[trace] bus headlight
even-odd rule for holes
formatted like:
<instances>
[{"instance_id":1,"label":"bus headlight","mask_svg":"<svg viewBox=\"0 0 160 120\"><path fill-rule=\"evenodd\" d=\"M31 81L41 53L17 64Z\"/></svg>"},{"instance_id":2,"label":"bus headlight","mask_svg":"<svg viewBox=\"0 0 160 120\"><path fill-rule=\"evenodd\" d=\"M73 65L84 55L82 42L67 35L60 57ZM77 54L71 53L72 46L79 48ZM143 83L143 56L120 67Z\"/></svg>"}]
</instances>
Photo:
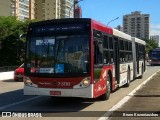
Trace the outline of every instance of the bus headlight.
<instances>
[{"instance_id":1,"label":"bus headlight","mask_svg":"<svg viewBox=\"0 0 160 120\"><path fill-rule=\"evenodd\" d=\"M84 79L83 82L84 87L85 86L89 86L90 82L90 78L88 77Z\"/></svg>"}]
</instances>

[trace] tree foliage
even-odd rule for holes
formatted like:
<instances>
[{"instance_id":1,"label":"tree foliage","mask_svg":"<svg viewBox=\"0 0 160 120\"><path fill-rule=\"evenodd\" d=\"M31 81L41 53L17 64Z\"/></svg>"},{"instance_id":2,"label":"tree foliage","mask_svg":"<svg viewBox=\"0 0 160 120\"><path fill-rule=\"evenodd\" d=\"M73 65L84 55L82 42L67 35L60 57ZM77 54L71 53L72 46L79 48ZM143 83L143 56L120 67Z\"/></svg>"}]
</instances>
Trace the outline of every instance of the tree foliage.
<instances>
[{"instance_id":1,"label":"tree foliage","mask_svg":"<svg viewBox=\"0 0 160 120\"><path fill-rule=\"evenodd\" d=\"M28 25L31 21L28 20L24 21L19 21L15 18L17 17L2 17L1 15L0 20L0 39L1 43L0 56L0 66L6 66L19 65L23 62L24 58L24 46L25 40L19 38L20 35L26 33Z\"/></svg>"},{"instance_id":2,"label":"tree foliage","mask_svg":"<svg viewBox=\"0 0 160 120\"><path fill-rule=\"evenodd\" d=\"M146 53L150 52L149 51L154 49L158 47L158 43L156 43L156 41L149 39L147 40L146 41Z\"/></svg>"}]
</instances>

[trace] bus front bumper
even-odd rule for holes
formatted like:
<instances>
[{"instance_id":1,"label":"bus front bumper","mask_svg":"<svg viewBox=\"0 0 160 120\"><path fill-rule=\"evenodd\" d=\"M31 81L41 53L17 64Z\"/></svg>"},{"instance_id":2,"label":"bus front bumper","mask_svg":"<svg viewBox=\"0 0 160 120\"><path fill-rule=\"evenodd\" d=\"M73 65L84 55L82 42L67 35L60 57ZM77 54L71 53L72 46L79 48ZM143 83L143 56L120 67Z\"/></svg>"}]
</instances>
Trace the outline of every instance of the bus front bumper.
<instances>
[{"instance_id":1,"label":"bus front bumper","mask_svg":"<svg viewBox=\"0 0 160 120\"><path fill-rule=\"evenodd\" d=\"M66 89L62 89L46 88L40 88L28 86L24 85L24 95L36 95L49 96L64 97L76 97L89 98L93 98L93 84L92 84L89 86L84 88L80 88Z\"/></svg>"}]
</instances>

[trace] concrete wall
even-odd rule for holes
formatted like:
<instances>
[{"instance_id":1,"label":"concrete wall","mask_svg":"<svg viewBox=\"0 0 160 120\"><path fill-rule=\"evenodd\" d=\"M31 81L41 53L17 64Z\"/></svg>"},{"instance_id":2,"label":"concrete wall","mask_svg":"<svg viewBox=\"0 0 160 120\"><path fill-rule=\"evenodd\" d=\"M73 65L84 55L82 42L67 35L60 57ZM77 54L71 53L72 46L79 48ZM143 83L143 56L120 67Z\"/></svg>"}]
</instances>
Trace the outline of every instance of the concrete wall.
<instances>
[{"instance_id":1,"label":"concrete wall","mask_svg":"<svg viewBox=\"0 0 160 120\"><path fill-rule=\"evenodd\" d=\"M13 79L14 71L9 71L11 72L1 72L0 75L0 80L4 80Z\"/></svg>"}]
</instances>

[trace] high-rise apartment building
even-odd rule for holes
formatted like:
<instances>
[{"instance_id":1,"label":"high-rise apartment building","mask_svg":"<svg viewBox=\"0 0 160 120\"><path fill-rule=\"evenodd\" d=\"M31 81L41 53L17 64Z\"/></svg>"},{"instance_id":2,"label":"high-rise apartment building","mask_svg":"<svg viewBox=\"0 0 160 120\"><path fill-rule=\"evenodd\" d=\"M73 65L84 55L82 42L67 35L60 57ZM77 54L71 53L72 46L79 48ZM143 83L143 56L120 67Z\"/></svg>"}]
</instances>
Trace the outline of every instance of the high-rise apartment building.
<instances>
[{"instance_id":1,"label":"high-rise apartment building","mask_svg":"<svg viewBox=\"0 0 160 120\"><path fill-rule=\"evenodd\" d=\"M154 35L150 36L150 39L155 41L158 45L159 46L160 46L159 35Z\"/></svg>"},{"instance_id":2,"label":"high-rise apartment building","mask_svg":"<svg viewBox=\"0 0 160 120\"><path fill-rule=\"evenodd\" d=\"M61 18L68 18L73 17L74 1L75 0L35 0L35 19L40 20L56 19Z\"/></svg>"},{"instance_id":3,"label":"high-rise apartment building","mask_svg":"<svg viewBox=\"0 0 160 120\"><path fill-rule=\"evenodd\" d=\"M131 14L124 15L123 18L123 31L128 34L134 37L136 37L144 40L149 39L150 27L150 15L148 14L141 14L140 11L134 11L136 12L132 12Z\"/></svg>"},{"instance_id":4,"label":"high-rise apartment building","mask_svg":"<svg viewBox=\"0 0 160 120\"><path fill-rule=\"evenodd\" d=\"M30 20L35 19L35 0L29 0L29 18Z\"/></svg>"},{"instance_id":5,"label":"high-rise apartment building","mask_svg":"<svg viewBox=\"0 0 160 120\"><path fill-rule=\"evenodd\" d=\"M20 20L29 19L34 19L34 0L0 0L0 16L15 16L18 17L16 18ZM31 10L31 14L30 12Z\"/></svg>"}]
</instances>

